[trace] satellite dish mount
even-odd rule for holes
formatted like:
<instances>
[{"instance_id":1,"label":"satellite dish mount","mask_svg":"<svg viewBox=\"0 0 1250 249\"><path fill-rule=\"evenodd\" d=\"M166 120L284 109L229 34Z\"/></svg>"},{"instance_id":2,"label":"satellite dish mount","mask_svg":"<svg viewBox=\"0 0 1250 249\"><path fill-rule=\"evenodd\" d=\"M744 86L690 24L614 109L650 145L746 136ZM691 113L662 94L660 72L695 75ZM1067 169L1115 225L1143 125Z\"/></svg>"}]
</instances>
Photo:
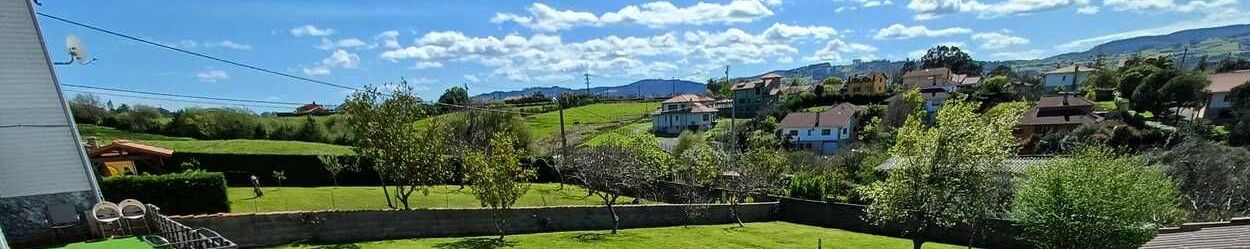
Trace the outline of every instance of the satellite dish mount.
<instances>
[{"instance_id":1,"label":"satellite dish mount","mask_svg":"<svg viewBox=\"0 0 1250 249\"><path fill-rule=\"evenodd\" d=\"M77 37L73 35L66 36L66 46L68 53L70 56L70 60L65 62L53 62L54 65L68 65L77 62L82 65L90 64L98 59L90 57L83 42Z\"/></svg>"}]
</instances>

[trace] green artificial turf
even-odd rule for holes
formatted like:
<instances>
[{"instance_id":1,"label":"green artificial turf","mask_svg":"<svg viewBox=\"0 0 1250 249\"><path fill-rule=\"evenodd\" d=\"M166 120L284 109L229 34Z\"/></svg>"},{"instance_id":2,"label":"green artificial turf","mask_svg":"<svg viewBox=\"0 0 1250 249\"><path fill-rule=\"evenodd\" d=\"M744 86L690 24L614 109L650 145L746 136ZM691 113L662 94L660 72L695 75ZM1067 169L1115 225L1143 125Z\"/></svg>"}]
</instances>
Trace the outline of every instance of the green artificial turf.
<instances>
[{"instance_id":1,"label":"green artificial turf","mask_svg":"<svg viewBox=\"0 0 1250 249\"><path fill-rule=\"evenodd\" d=\"M368 249L431 248L451 249L460 248L487 249L491 248L536 249L593 248L633 248L648 249L671 248L817 248L838 249L911 248L911 242L906 239L896 238L781 222L765 222L761 223L747 223L743 229L733 225L706 225L683 227L646 228L622 230L620 234L610 234L606 231L585 231L516 235L508 236L502 244L493 237L437 238L381 241L339 245L297 245L277 247L287 249L319 249L342 248ZM965 247L926 242L924 248L961 248Z\"/></svg>"},{"instance_id":2,"label":"green artificial turf","mask_svg":"<svg viewBox=\"0 0 1250 249\"><path fill-rule=\"evenodd\" d=\"M235 187L227 189L232 213L321 210L367 210L388 209L381 187L264 187L264 197L256 198L251 187ZM550 183L532 184L526 195L519 199L515 207L534 206L582 205L601 205L601 199L597 196L587 196L586 189L573 185L567 185L561 190L558 184ZM469 208L480 207L480 202L475 199L471 188L467 186L463 189L455 185L443 185L430 188L429 195L422 195L419 190L413 194L410 201L413 208ZM623 197L617 201L622 204L632 202L633 198ZM331 203L332 192L334 197Z\"/></svg>"},{"instance_id":3,"label":"green artificial turf","mask_svg":"<svg viewBox=\"0 0 1250 249\"><path fill-rule=\"evenodd\" d=\"M116 139L126 139L145 144L171 149L177 152L200 153L233 154L270 154L293 155L319 155L323 154L342 155L349 155L354 154L351 147L321 143L293 141L242 139L222 140L199 140L183 137L175 137L153 134L129 132L109 127L86 124L78 124L79 134L84 138L95 137L100 140L101 145L105 145Z\"/></svg>"},{"instance_id":4,"label":"green artificial turf","mask_svg":"<svg viewBox=\"0 0 1250 249\"><path fill-rule=\"evenodd\" d=\"M99 241L92 241L69 244L62 247L57 247L55 248L72 249L137 249L154 248L136 237L129 237L125 238L110 239Z\"/></svg>"}]
</instances>

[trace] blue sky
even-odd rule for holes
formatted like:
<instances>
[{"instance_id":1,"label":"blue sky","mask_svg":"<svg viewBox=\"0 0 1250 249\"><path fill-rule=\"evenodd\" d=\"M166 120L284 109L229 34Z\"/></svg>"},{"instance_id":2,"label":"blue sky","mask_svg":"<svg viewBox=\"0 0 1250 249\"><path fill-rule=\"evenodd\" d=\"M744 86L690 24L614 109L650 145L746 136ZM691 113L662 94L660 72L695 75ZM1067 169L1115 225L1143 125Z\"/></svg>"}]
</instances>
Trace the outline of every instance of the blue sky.
<instances>
[{"instance_id":1,"label":"blue sky","mask_svg":"<svg viewBox=\"0 0 1250 249\"><path fill-rule=\"evenodd\" d=\"M846 64L855 59L905 59L937 44L957 44L979 60L1031 59L1086 49L1113 39L1162 34L1185 29L1250 23L1246 3L1232 0L738 0L734 1L619 2L615 1L198 1L45 1L38 11L186 49L306 77L353 86L406 79L427 99L434 99L450 86L468 84L472 94L537 86L584 87L581 73L590 72L592 86L619 85L646 78L680 78L699 81L722 76L726 64L735 77L823 62ZM258 72L142 44L40 17L41 28L55 61L65 59L64 37L73 34L83 39L97 63L56 67L61 83L183 94L272 101L340 103L347 91ZM100 95L120 103L139 103L174 108L200 104ZM257 112L284 109L250 107Z\"/></svg>"}]
</instances>

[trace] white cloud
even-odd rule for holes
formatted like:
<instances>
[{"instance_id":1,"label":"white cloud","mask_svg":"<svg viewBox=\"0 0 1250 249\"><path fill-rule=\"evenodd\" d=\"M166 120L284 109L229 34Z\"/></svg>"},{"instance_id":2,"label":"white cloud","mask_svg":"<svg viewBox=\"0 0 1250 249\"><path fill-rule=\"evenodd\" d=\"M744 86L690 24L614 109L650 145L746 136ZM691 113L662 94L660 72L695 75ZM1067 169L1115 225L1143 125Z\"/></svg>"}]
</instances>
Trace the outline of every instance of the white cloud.
<instances>
[{"instance_id":1,"label":"white cloud","mask_svg":"<svg viewBox=\"0 0 1250 249\"><path fill-rule=\"evenodd\" d=\"M854 10L858 8L859 7L849 6L840 6L833 11L836 13L840 13L846 11Z\"/></svg>"},{"instance_id":2,"label":"white cloud","mask_svg":"<svg viewBox=\"0 0 1250 249\"><path fill-rule=\"evenodd\" d=\"M225 80L229 78L227 72L220 70L207 70L209 71L196 72L195 77L201 82L216 82L221 80Z\"/></svg>"},{"instance_id":3,"label":"white cloud","mask_svg":"<svg viewBox=\"0 0 1250 249\"><path fill-rule=\"evenodd\" d=\"M681 69L698 69L705 65L732 63L745 64L781 60L788 56L792 60L799 55L799 49L790 43L814 41L824 42L837 37L838 31L832 27L776 24L761 33L751 33L735 28L718 31L696 31L671 32L650 36L610 36L565 43L560 36L540 33L527 36L512 34L501 36L469 36L457 31L436 31L423 34L411 46L383 51L378 55L382 59L394 62L411 59L415 63L476 63L494 70L489 75L513 81L526 81L552 79L586 71L608 75L633 75L649 77L671 77ZM841 50L862 51L862 44L844 44L850 46Z\"/></svg>"},{"instance_id":4,"label":"white cloud","mask_svg":"<svg viewBox=\"0 0 1250 249\"><path fill-rule=\"evenodd\" d=\"M365 47L369 46L369 44L360 39L354 38L341 39L334 41L328 38L322 38L321 43L316 48L323 50L328 50L342 48L356 48ZM373 46L376 47L376 45Z\"/></svg>"},{"instance_id":5,"label":"white cloud","mask_svg":"<svg viewBox=\"0 0 1250 249\"><path fill-rule=\"evenodd\" d=\"M1250 23L1250 13L1245 13L1234 8L1230 8L1220 12L1212 13L1201 18L1186 20L1166 25L1143 29L1110 34L1094 37L1076 40L1055 46L1055 49L1061 52L1069 52L1088 49L1100 44L1116 40L1124 39L1142 36L1163 35L1183 30L1214 27Z\"/></svg>"},{"instance_id":6,"label":"white cloud","mask_svg":"<svg viewBox=\"0 0 1250 249\"><path fill-rule=\"evenodd\" d=\"M198 46L198 42L197 42L193 40L182 40L171 46L173 46L183 48L193 48Z\"/></svg>"},{"instance_id":7,"label":"white cloud","mask_svg":"<svg viewBox=\"0 0 1250 249\"><path fill-rule=\"evenodd\" d=\"M865 44L849 43L835 38L834 40L827 42L823 48L817 51L812 55L805 58L805 60L813 62L828 61L838 62L845 61L844 54L856 54L863 59L871 59L875 57L871 53L877 51L877 48Z\"/></svg>"},{"instance_id":8,"label":"white cloud","mask_svg":"<svg viewBox=\"0 0 1250 249\"><path fill-rule=\"evenodd\" d=\"M1102 4L1118 11L1168 11L1189 12L1197 10L1216 10L1227 7L1236 6L1238 2L1237 0L1194 0L1183 4L1179 4L1174 0L1105 0Z\"/></svg>"},{"instance_id":9,"label":"white cloud","mask_svg":"<svg viewBox=\"0 0 1250 249\"><path fill-rule=\"evenodd\" d=\"M971 39L982 42L981 48L986 49L999 49L1011 46L1029 44L1030 40L1026 38L1017 36L1010 35L1010 30L1004 30L1000 32L996 32L978 33L971 36Z\"/></svg>"},{"instance_id":10,"label":"white cloud","mask_svg":"<svg viewBox=\"0 0 1250 249\"><path fill-rule=\"evenodd\" d=\"M328 57L322 60L321 63L323 65L335 67L346 68L355 68L359 66L360 60L358 55L354 53L350 53L344 50L340 49L334 52Z\"/></svg>"},{"instance_id":11,"label":"white cloud","mask_svg":"<svg viewBox=\"0 0 1250 249\"><path fill-rule=\"evenodd\" d=\"M1088 5L1089 0L1009 0L993 3L982 3L975 0L911 0L906 7L916 13L915 19L920 20L933 19L945 14L969 12L976 13L979 18L994 18L1006 16L1028 14L1052 10L1075 5L1082 6Z\"/></svg>"},{"instance_id":12,"label":"white cloud","mask_svg":"<svg viewBox=\"0 0 1250 249\"><path fill-rule=\"evenodd\" d=\"M766 5L771 6L779 6L783 4L783 0L766 0L765 3Z\"/></svg>"},{"instance_id":13,"label":"white cloud","mask_svg":"<svg viewBox=\"0 0 1250 249\"><path fill-rule=\"evenodd\" d=\"M481 80L475 75L470 74L467 74L463 75L464 79L470 82L478 82Z\"/></svg>"},{"instance_id":14,"label":"white cloud","mask_svg":"<svg viewBox=\"0 0 1250 249\"><path fill-rule=\"evenodd\" d=\"M875 39L883 40L884 39L910 39L920 37L937 37L968 33L972 33L971 29L956 27L932 30L923 25L911 26L910 27L900 24L894 24L879 30L874 36Z\"/></svg>"},{"instance_id":15,"label":"white cloud","mask_svg":"<svg viewBox=\"0 0 1250 249\"><path fill-rule=\"evenodd\" d=\"M293 28L289 31L292 35L297 37L310 36L325 36L332 35L336 31L329 28L319 28L315 26L311 25L304 25L297 27Z\"/></svg>"},{"instance_id":16,"label":"white cloud","mask_svg":"<svg viewBox=\"0 0 1250 249\"><path fill-rule=\"evenodd\" d=\"M1083 6L1079 8L1078 8L1077 12L1081 14L1088 14L1092 15L1093 14L1097 14L1100 10L1099 6L1088 5L1087 6Z\"/></svg>"},{"instance_id":17,"label":"white cloud","mask_svg":"<svg viewBox=\"0 0 1250 249\"><path fill-rule=\"evenodd\" d=\"M401 47L398 41L399 32L395 30L389 30L381 33L375 36L375 40L381 41L383 47L388 48L399 48Z\"/></svg>"},{"instance_id":18,"label":"white cloud","mask_svg":"<svg viewBox=\"0 0 1250 249\"><path fill-rule=\"evenodd\" d=\"M542 3L534 3L526 9L530 15L522 15L511 13L497 13L489 21L496 24L510 22L541 32L551 32L568 29L578 26L601 26L607 24L630 23L643 25L654 28L683 24L687 25L724 24L751 22L775 14L768 6L778 6L781 2L777 0L770 0L766 3L759 0L735 0L727 4L723 4L700 2L690 6L680 7L666 1L658 1L635 5L628 5L614 12L606 12L598 15L594 13L572 10L559 10Z\"/></svg>"},{"instance_id":19,"label":"white cloud","mask_svg":"<svg viewBox=\"0 0 1250 249\"><path fill-rule=\"evenodd\" d=\"M421 61L422 62L418 62L414 65L414 69L424 69L435 68L439 68L443 67L443 64L439 62L435 62Z\"/></svg>"},{"instance_id":20,"label":"white cloud","mask_svg":"<svg viewBox=\"0 0 1250 249\"><path fill-rule=\"evenodd\" d=\"M302 70L304 74L314 76L324 75L328 75L332 72L331 71L327 66L318 66L303 68Z\"/></svg>"},{"instance_id":21,"label":"white cloud","mask_svg":"<svg viewBox=\"0 0 1250 249\"><path fill-rule=\"evenodd\" d=\"M894 1L890 0L835 0L835 2L849 2L854 3L865 8L868 8L888 5L892 5Z\"/></svg>"},{"instance_id":22,"label":"white cloud","mask_svg":"<svg viewBox=\"0 0 1250 249\"><path fill-rule=\"evenodd\" d=\"M213 47L222 47L241 50L250 50L254 48L250 45L244 44L234 42L230 40L225 40L218 42L206 42L204 46Z\"/></svg>"}]
</instances>

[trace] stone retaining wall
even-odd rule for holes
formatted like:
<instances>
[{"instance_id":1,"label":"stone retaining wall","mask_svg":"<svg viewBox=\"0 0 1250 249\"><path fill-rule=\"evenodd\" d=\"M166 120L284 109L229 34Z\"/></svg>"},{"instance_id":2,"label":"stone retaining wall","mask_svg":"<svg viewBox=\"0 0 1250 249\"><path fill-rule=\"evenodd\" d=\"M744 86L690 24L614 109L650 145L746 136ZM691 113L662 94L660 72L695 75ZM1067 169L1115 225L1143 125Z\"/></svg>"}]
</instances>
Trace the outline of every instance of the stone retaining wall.
<instances>
[{"instance_id":1,"label":"stone retaining wall","mask_svg":"<svg viewBox=\"0 0 1250 249\"><path fill-rule=\"evenodd\" d=\"M336 243L414 238L475 236L496 234L493 211L488 209L424 209L420 210L366 211L335 211L289 212L249 214L226 214L170 217L188 226L210 228L244 247L288 244L293 242ZM602 206L563 206L559 207L529 207L512 209L503 215L507 217L507 230L509 234L586 230L609 230L613 225L609 211ZM727 204L698 205L705 208L700 217L691 218L683 211L691 205L663 204L649 205L626 205L616 207L623 228L678 226L688 224L723 224L732 223ZM774 221L779 207L778 202L742 204L737 210L744 222Z\"/></svg>"}]
</instances>

